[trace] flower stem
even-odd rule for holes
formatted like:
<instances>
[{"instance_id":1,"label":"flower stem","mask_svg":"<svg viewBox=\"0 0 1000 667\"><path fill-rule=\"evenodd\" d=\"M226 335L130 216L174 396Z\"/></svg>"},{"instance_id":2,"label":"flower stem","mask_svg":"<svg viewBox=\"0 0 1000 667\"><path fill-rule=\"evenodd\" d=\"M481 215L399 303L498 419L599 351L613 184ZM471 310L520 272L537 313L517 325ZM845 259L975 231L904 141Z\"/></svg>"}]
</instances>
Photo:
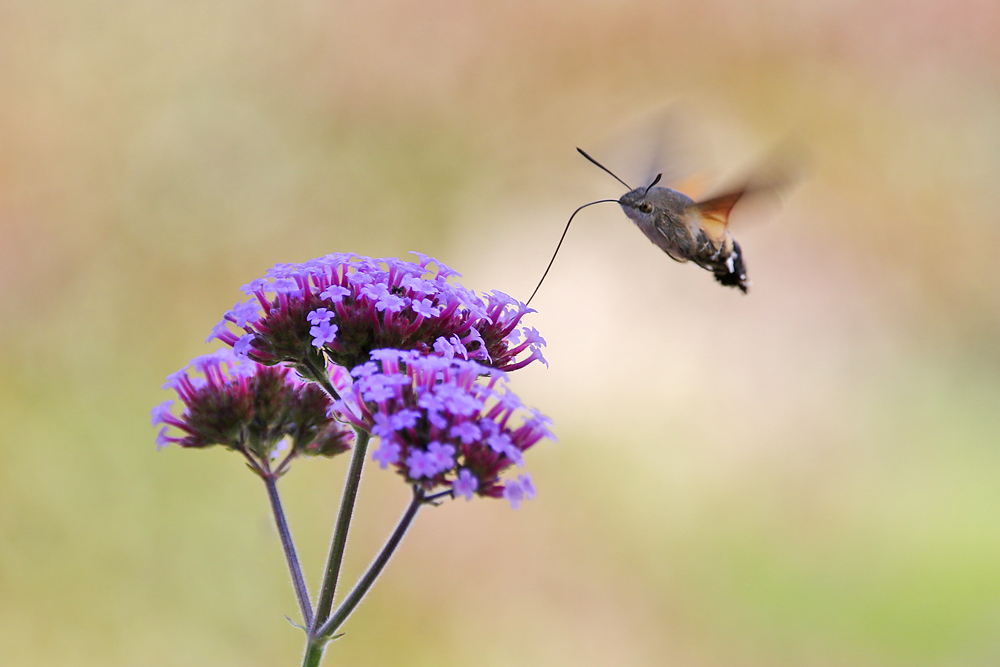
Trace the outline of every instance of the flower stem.
<instances>
[{"instance_id":1,"label":"flower stem","mask_svg":"<svg viewBox=\"0 0 1000 667\"><path fill-rule=\"evenodd\" d=\"M312 623L308 624L311 638L318 635L313 630L325 622L330 613L337 585L352 516L367 450L370 434L360 428L356 428L357 437L349 470L346 479L338 517L333 536L323 580L317 602L316 614Z\"/></svg>"},{"instance_id":2,"label":"flower stem","mask_svg":"<svg viewBox=\"0 0 1000 667\"><path fill-rule=\"evenodd\" d=\"M327 639L323 638L322 639L312 640L308 641L306 647L302 665L304 667L319 667L327 644Z\"/></svg>"},{"instance_id":3,"label":"flower stem","mask_svg":"<svg viewBox=\"0 0 1000 667\"><path fill-rule=\"evenodd\" d=\"M416 515L418 510L426 501L422 491L419 487L413 486L413 499L390 537L368 569L347 596L341 603L335 612L313 635L322 638L333 634L346 620L365 596L390 559Z\"/></svg>"},{"instance_id":4,"label":"flower stem","mask_svg":"<svg viewBox=\"0 0 1000 667\"><path fill-rule=\"evenodd\" d=\"M340 396L330 381L327 375L317 364L313 359L308 357L304 360L301 370L307 371L302 375L318 383L323 389L334 401L340 400Z\"/></svg>"},{"instance_id":5,"label":"flower stem","mask_svg":"<svg viewBox=\"0 0 1000 667\"><path fill-rule=\"evenodd\" d=\"M277 476L272 474L265 474L261 476L266 486L273 513L284 551L289 571L292 578L294 588L305 627L311 627L313 620L313 612L302 570L285 516L277 488Z\"/></svg>"}]
</instances>

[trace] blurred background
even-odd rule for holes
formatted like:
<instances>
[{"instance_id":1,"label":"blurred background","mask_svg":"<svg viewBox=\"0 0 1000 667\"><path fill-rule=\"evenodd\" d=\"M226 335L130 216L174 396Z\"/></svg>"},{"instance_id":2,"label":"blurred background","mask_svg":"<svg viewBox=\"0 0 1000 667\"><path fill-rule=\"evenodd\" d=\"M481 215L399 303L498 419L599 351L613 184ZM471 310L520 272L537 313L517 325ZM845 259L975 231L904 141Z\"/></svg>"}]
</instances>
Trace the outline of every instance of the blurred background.
<instances>
[{"instance_id":1,"label":"blurred background","mask_svg":"<svg viewBox=\"0 0 1000 667\"><path fill-rule=\"evenodd\" d=\"M693 129L688 153L724 182L791 136L809 152L807 172L777 214L733 213L754 285L748 297L721 287L703 270L669 261L612 205L579 215L528 320L547 338L550 368L525 368L510 379L519 396L553 418L559 443L543 443L527 457L539 496L516 512L501 502L450 503L422 513L399 553L327 657L330 665L676 665L680 666L993 665L1000 663L1000 101L1000 4L988 1L511 2L64 2L4 0L0 7L0 663L7 665L299 665L302 636L282 618L297 611L262 486L232 453L155 450L148 409L168 397L159 387L165 376L211 348L201 342L244 284L274 265L338 251L393 257L418 249L454 266L466 287L528 298L571 211L585 201L622 195L622 187L576 154L580 145L632 183L648 171L619 148L654 111L679 100ZM319 581L347 458L299 463L281 484L311 587ZM377 550L409 498L399 479L373 467L364 478L346 568L352 581Z\"/></svg>"}]
</instances>

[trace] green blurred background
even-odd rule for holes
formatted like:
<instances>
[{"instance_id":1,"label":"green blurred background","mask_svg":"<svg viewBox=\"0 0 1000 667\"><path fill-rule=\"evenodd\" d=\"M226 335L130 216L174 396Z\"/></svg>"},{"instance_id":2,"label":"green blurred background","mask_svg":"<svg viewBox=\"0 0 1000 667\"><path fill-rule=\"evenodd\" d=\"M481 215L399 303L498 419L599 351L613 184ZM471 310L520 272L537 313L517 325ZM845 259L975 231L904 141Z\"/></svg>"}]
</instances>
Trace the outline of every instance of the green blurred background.
<instances>
[{"instance_id":1,"label":"green blurred background","mask_svg":"<svg viewBox=\"0 0 1000 667\"><path fill-rule=\"evenodd\" d=\"M779 142L793 136L809 151L808 174L768 223L736 227L754 284L749 297L720 287L702 270L672 263L611 206L581 214L534 305L552 367L520 370L511 383L525 401L553 417L560 443L540 445L528 459L540 496L515 513L502 502L451 503L421 514L398 555L327 657L329 665L678 665L683 666L996 665L1000 656L1000 5L983 0L854 2L399 2L70 2L3 0L0 17L0 665L298 665L301 635L282 618L296 610L262 485L225 451L155 451L148 414L165 376L208 348L201 341L244 284L273 265L341 250L390 257L421 249L460 270L465 286L528 297L572 208L623 190L572 150L583 145L628 180L641 171L615 151L634 119L679 99L700 134L694 153L724 174L736 174ZM299 463L281 483L311 586L317 584L347 461ZM346 568L353 579L377 549L409 498L398 478L373 468L365 477Z\"/></svg>"}]
</instances>

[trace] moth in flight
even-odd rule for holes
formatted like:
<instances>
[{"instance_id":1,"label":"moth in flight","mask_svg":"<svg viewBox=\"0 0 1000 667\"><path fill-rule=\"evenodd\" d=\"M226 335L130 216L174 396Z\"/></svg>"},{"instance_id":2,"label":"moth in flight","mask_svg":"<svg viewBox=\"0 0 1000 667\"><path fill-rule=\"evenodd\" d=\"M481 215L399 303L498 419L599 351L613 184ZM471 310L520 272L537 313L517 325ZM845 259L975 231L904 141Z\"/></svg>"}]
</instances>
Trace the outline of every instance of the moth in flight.
<instances>
[{"instance_id":1,"label":"moth in flight","mask_svg":"<svg viewBox=\"0 0 1000 667\"><path fill-rule=\"evenodd\" d=\"M576 148L584 157L623 184L629 191L618 199L608 199L591 202L580 207L571 215L554 254L539 283L528 302L532 299L549 271L574 217L582 209L598 203L618 203L626 214L652 242L674 260L682 263L690 261L711 272L720 284L737 288L745 294L750 286L741 248L728 229L729 214L738 201L749 193L776 189L774 185L754 185L746 184L705 200L697 201L679 191L659 185L662 174L657 175L648 186L633 188L581 149Z\"/></svg>"}]
</instances>

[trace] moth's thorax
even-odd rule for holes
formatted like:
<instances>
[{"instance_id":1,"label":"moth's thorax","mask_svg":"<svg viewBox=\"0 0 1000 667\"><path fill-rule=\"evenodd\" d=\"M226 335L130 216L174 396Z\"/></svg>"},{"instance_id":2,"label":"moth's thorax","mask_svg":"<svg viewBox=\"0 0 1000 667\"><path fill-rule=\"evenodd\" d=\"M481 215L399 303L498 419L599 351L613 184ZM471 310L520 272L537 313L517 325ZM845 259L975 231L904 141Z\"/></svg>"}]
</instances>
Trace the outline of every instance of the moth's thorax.
<instances>
[{"instance_id":1,"label":"moth's thorax","mask_svg":"<svg viewBox=\"0 0 1000 667\"><path fill-rule=\"evenodd\" d=\"M651 188L644 187L635 189L620 197L619 202L627 216L638 224L642 221L651 221L658 216L668 215L676 219L680 219L686 207L694 201L682 193L665 187L655 186Z\"/></svg>"}]
</instances>

